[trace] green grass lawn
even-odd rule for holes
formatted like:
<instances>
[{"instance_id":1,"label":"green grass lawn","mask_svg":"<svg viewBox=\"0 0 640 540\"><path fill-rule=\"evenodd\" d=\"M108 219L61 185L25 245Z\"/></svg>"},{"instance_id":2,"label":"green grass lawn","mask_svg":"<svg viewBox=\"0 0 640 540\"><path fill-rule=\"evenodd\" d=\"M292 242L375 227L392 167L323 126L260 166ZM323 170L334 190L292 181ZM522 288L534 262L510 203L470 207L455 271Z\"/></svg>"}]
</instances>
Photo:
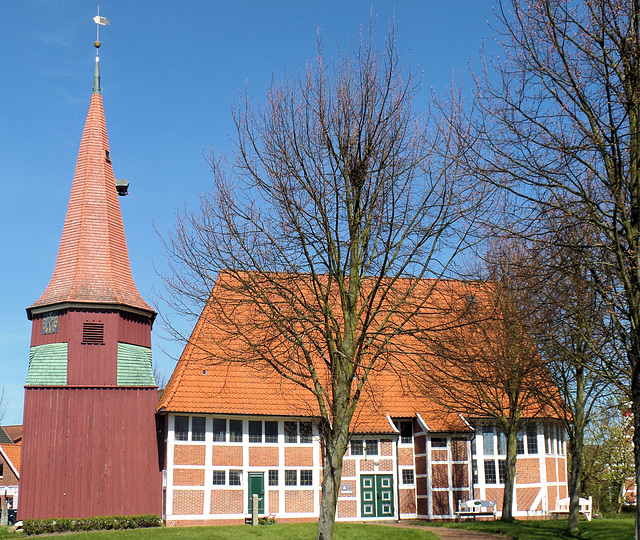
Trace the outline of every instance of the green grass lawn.
<instances>
[{"instance_id":1,"label":"green grass lawn","mask_svg":"<svg viewBox=\"0 0 640 540\"><path fill-rule=\"evenodd\" d=\"M253 527L246 525L206 527L179 527L143 529L120 531L104 531L85 533L75 533L62 536L54 535L63 540L67 538L75 540L122 540L126 539L155 540L175 539L180 540L250 540L254 539L269 540L311 540L315 538L317 528L315 523L301 523L297 524L281 524ZM436 536L428 532L414 529L405 529L391 528L379 525L338 523L335 529L335 540L437 540ZM52 538L55 536L26 536L22 534L8 534L5 528L0 528L0 539L7 539L16 540L22 538L34 539L43 538Z\"/></svg>"},{"instance_id":2,"label":"green grass lawn","mask_svg":"<svg viewBox=\"0 0 640 540\"><path fill-rule=\"evenodd\" d=\"M516 540L561 540L577 538L583 540L634 540L634 521L632 516L630 519L595 519L590 522L580 520L580 532L576 535L572 535L567 532L567 520L519 521L512 523L504 523L499 521L485 522L447 523L439 525L451 528L460 528L502 534L508 538Z\"/></svg>"}]
</instances>

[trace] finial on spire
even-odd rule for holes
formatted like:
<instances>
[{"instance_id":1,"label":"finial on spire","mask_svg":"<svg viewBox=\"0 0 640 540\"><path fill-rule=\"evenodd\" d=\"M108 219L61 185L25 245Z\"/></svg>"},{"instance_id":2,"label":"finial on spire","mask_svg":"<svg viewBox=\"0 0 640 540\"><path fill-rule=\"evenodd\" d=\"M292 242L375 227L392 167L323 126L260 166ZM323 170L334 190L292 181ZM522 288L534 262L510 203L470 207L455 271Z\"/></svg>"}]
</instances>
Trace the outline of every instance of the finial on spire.
<instances>
[{"instance_id":1,"label":"finial on spire","mask_svg":"<svg viewBox=\"0 0 640 540\"><path fill-rule=\"evenodd\" d=\"M110 20L105 17L101 17L99 14L99 0L98 0L97 9L97 15L92 19L96 24L96 40L94 43L96 50L96 60L94 74L94 81L93 94L99 94L101 90L100 85L99 60L99 50L101 43L99 40L99 27L102 25L110 25Z\"/></svg>"},{"instance_id":2,"label":"finial on spire","mask_svg":"<svg viewBox=\"0 0 640 540\"><path fill-rule=\"evenodd\" d=\"M96 24L96 42L95 40L94 45L98 50L101 44L99 40L99 27L102 25L110 25L110 20L105 17L101 17L99 14L99 2L98 0L97 11L97 15L92 19Z\"/></svg>"}]
</instances>

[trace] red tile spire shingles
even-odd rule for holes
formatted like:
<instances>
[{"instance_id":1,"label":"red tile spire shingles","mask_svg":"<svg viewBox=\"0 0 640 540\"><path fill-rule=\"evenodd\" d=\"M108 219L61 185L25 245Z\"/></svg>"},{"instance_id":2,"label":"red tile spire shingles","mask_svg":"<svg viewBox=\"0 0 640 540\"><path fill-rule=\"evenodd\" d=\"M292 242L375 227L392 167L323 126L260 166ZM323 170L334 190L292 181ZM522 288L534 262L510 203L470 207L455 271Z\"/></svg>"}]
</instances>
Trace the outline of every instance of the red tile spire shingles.
<instances>
[{"instance_id":1,"label":"red tile spire shingles","mask_svg":"<svg viewBox=\"0 0 640 540\"><path fill-rule=\"evenodd\" d=\"M143 300L134 283L131 273L126 242L112 165L109 158L109 147L101 93L93 92L80 147L69 203L54 273L46 289L40 298L26 310L30 318L35 309L61 304L103 304L127 307L154 314L153 309Z\"/></svg>"}]
</instances>

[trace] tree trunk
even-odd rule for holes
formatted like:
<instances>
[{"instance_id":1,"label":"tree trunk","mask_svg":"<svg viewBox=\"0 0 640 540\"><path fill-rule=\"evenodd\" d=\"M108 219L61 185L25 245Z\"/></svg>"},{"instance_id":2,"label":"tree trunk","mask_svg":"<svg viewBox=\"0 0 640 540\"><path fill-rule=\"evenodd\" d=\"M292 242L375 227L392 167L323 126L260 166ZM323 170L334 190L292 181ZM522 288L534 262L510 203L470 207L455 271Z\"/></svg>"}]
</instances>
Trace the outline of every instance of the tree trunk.
<instances>
[{"instance_id":1,"label":"tree trunk","mask_svg":"<svg viewBox=\"0 0 640 540\"><path fill-rule=\"evenodd\" d=\"M584 445L583 432L581 429L576 429L572 443L572 451L571 466L569 474L569 496L570 500L568 522L567 527L569 531L579 531L579 502L581 491L581 480L583 461L583 449Z\"/></svg>"},{"instance_id":2,"label":"tree trunk","mask_svg":"<svg viewBox=\"0 0 640 540\"><path fill-rule=\"evenodd\" d=\"M506 472L502 510L502 514L500 520L509 522L513 521L514 490L516 470L517 444L517 422L515 426L509 426L505 434L507 439Z\"/></svg>"},{"instance_id":3,"label":"tree trunk","mask_svg":"<svg viewBox=\"0 0 640 540\"><path fill-rule=\"evenodd\" d=\"M638 357L630 359L632 368L631 377L632 403L634 432L633 436L634 450L635 476L636 485L640 487L640 368L635 361ZM635 540L640 540L640 505L636 500L635 525ZM636 333L634 345L637 345L638 338L640 337Z\"/></svg>"},{"instance_id":4,"label":"tree trunk","mask_svg":"<svg viewBox=\"0 0 640 540\"><path fill-rule=\"evenodd\" d=\"M317 540L333 540L333 536L337 503L342 473L343 461L348 439L347 434L339 435L333 433L325 439L325 459L322 486L322 494L318 524L317 536Z\"/></svg>"},{"instance_id":5,"label":"tree trunk","mask_svg":"<svg viewBox=\"0 0 640 540\"><path fill-rule=\"evenodd\" d=\"M571 531L579 531L579 501L582 488L582 478L584 443L585 415L585 385L584 370L581 366L576 369L576 389L573 425L569 429L572 431L570 439L571 445L571 467L569 473L569 496L570 500L567 530Z\"/></svg>"}]
</instances>

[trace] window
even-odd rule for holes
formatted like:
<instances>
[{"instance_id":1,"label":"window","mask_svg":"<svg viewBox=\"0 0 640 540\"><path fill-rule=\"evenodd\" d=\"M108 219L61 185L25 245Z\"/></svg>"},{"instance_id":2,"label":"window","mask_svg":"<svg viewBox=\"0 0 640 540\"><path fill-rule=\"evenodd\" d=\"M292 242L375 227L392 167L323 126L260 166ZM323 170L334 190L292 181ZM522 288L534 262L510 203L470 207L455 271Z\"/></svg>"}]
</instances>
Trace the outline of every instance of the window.
<instances>
[{"instance_id":1,"label":"window","mask_svg":"<svg viewBox=\"0 0 640 540\"><path fill-rule=\"evenodd\" d=\"M192 417L192 441L205 441L206 421L205 417Z\"/></svg>"},{"instance_id":2,"label":"window","mask_svg":"<svg viewBox=\"0 0 640 540\"><path fill-rule=\"evenodd\" d=\"M213 418L213 442L226 442L226 419Z\"/></svg>"},{"instance_id":3,"label":"window","mask_svg":"<svg viewBox=\"0 0 640 540\"><path fill-rule=\"evenodd\" d=\"M225 485L225 471L223 470L214 470L213 473L213 479L212 481L213 485Z\"/></svg>"},{"instance_id":4,"label":"window","mask_svg":"<svg viewBox=\"0 0 640 540\"><path fill-rule=\"evenodd\" d=\"M414 473L413 469L403 469L402 472L402 483L405 485L413 485L414 483Z\"/></svg>"},{"instance_id":5,"label":"window","mask_svg":"<svg viewBox=\"0 0 640 540\"><path fill-rule=\"evenodd\" d=\"M412 421L402 421L398 423L398 428L400 431L400 442L403 444L411 444L413 439L413 425Z\"/></svg>"},{"instance_id":6,"label":"window","mask_svg":"<svg viewBox=\"0 0 640 540\"><path fill-rule=\"evenodd\" d=\"M242 420L229 420L230 442L242 442L243 434L243 424Z\"/></svg>"},{"instance_id":7,"label":"window","mask_svg":"<svg viewBox=\"0 0 640 540\"><path fill-rule=\"evenodd\" d=\"M494 436L493 427L489 426L483 426L483 453L486 455L494 455L495 451Z\"/></svg>"},{"instance_id":8,"label":"window","mask_svg":"<svg viewBox=\"0 0 640 540\"><path fill-rule=\"evenodd\" d=\"M378 440L366 440L365 453L367 456L374 455L378 455Z\"/></svg>"},{"instance_id":9,"label":"window","mask_svg":"<svg viewBox=\"0 0 640 540\"><path fill-rule=\"evenodd\" d=\"M516 454L521 455L525 454L524 438L524 434L522 429L517 432L516 439Z\"/></svg>"},{"instance_id":10,"label":"window","mask_svg":"<svg viewBox=\"0 0 640 540\"><path fill-rule=\"evenodd\" d=\"M295 443L299 442L305 444L312 443L312 422L305 422L285 421L284 425L285 443ZM299 434L299 440L298 437L298 432Z\"/></svg>"},{"instance_id":11,"label":"window","mask_svg":"<svg viewBox=\"0 0 640 540\"><path fill-rule=\"evenodd\" d=\"M447 448L447 439L443 437L432 437L431 440L431 447L434 448Z\"/></svg>"},{"instance_id":12,"label":"window","mask_svg":"<svg viewBox=\"0 0 640 540\"><path fill-rule=\"evenodd\" d=\"M298 423L296 422L285 421L284 424L285 443L297 443L297 435Z\"/></svg>"},{"instance_id":13,"label":"window","mask_svg":"<svg viewBox=\"0 0 640 540\"><path fill-rule=\"evenodd\" d=\"M300 485L303 486L309 486L313 485L313 475L312 470L301 470L300 473Z\"/></svg>"},{"instance_id":14,"label":"window","mask_svg":"<svg viewBox=\"0 0 640 540\"><path fill-rule=\"evenodd\" d=\"M278 443L278 421L265 421L265 443Z\"/></svg>"},{"instance_id":15,"label":"window","mask_svg":"<svg viewBox=\"0 0 640 540\"><path fill-rule=\"evenodd\" d=\"M307 443L312 443L312 426L311 422L300 422L300 443L306 444Z\"/></svg>"},{"instance_id":16,"label":"window","mask_svg":"<svg viewBox=\"0 0 640 540\"><path fill-rule=\"evenodd\" d=\"M279 471L277 470L269 470L268 473L268 485L271 486L278 486L279 484Z\"/></svg>"},{"instance_id":17,"label":"window","mask_svg":"<svg viewBox=\"0 0 640 540\"><path fill-rule=\"evenodd\" d=\"M352 456L359 455L364 455L364 448L363 441L361 440L352 440L350 444L351 450L351 454Z\"/></svg>"},{"instance_id":18,"label":"window","mask_svg":"<svg viewBox=\"0 0 640 540\"><path fill-rule=\"evenodd\" d=\"M484 460L484 464L485 484L496 484L496 467L495 460Z\"/></svg>"},{"instance_id":19,"label":"window","mask_svg":"<svg viewBox=\"0 0 640 540\"><path fill-rule=\"evenodd\" d=\"M503 484L505 483L507 470L507 465L506 460L498 460L499 481L502 485Z\"/></svg>"},{"instance_id":20,"label":"window","mask_svg":"<svg viewBox=\"0 0 640 540\"><path fill-rule=\"evenodd\" d=\"M527 454L538 454L537 429L537 425L534 423L529 423L526 428L527 444Z\"/></svg>"},{"instance_id":21,"label":"window","mask_svg":"<svg viewBox=\"0 0 640 540\"><path fill-rule=\"evenodd\" d=\"M230 470L229 473L229 485L232 486L240 486L241 484L242 472L241 470Z\"/></svg>"},{"instance_id":22,"label":"window","mask_svg":"<svg viewBox=\"0 0 640 540\"><path fill-rule=\"evenodd\" d=\"M296 486L297 484L297 471L295 470L285 470L285 486Z\"/></svg>"},{"instance_id":23,"label":"window","mask_svg":"<svg viewBox=\"0 0 640 540\"><path fill-rule=\"evenodd\" d=\"M175 416L175 426L174 428L175 440L182 441L188 441L189 423L189 416Z\"/></svg>"},{"instance_id":24,"label":"window","mask_svg":"<svg viewBox=\"0 0 640 540\"><path fill-rule=\"evenodd\" d=\"M3 476L3 470L4 464L2 463L0 463L0 478L4 477Z\"/></svg>"},{"instance_id":25,"label":"window","mask_svg":"<svg viewBox=\"0 0 640 540\"><path fill-rule=\"evenodd\" d=\"M262 421L249 421L249 443L262 443Z\"/></svg>"},{"instance_id":26,"label":"window","mask_svg":"<svg viewBox=\"0 0 640 540\"><path fill-rule=\"evenodd\" d=\"M504 432L501 428L498 428L498 454L501 455L506 455L506 444L507 446L506 436Z\"/></svg>"}]
</instances>

